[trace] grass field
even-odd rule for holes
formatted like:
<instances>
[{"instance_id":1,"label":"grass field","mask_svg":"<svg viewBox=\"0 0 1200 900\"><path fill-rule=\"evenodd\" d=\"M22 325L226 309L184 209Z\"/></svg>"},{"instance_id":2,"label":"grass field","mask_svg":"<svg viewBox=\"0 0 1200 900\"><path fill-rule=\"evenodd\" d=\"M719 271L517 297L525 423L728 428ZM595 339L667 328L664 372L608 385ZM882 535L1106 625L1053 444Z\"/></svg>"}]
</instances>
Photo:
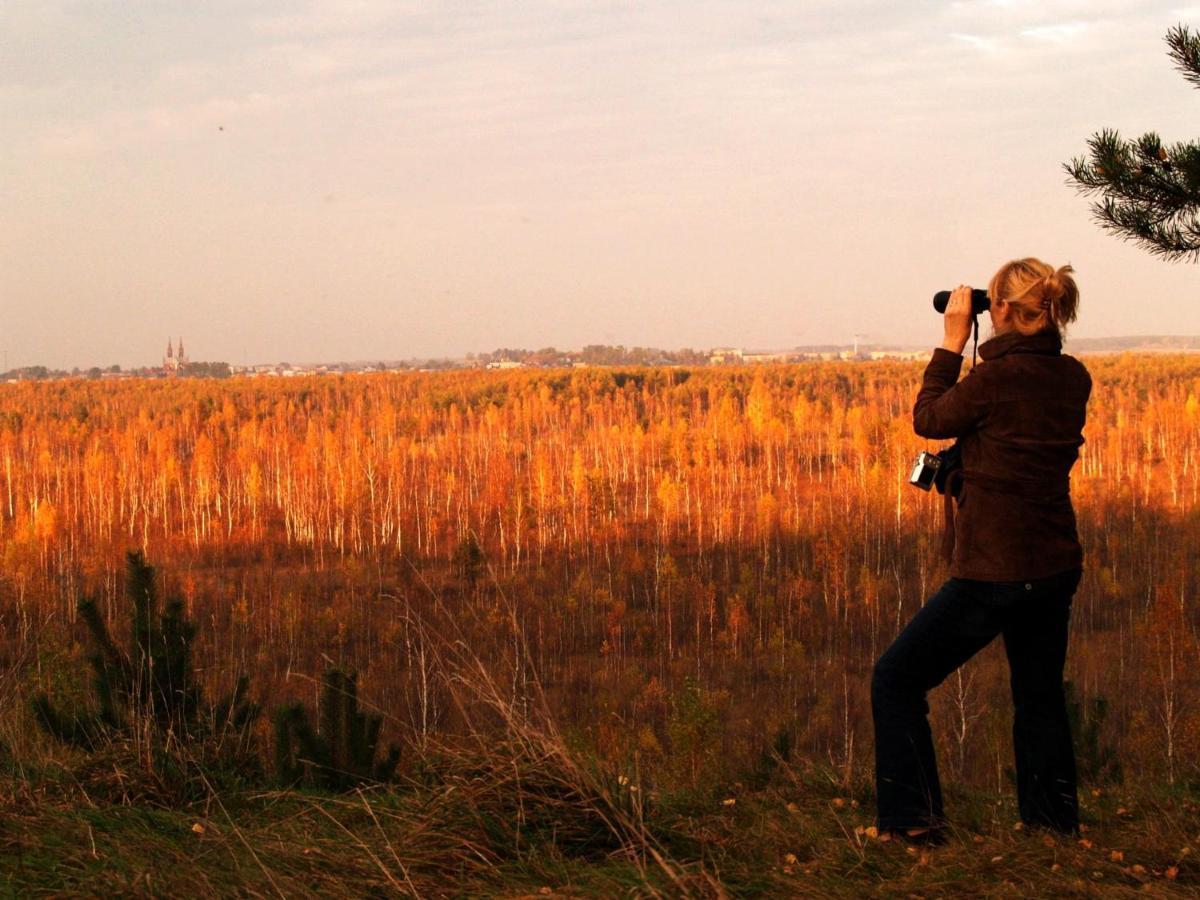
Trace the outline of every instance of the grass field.
<instances>
[{"instance_id":1,"label":"grass field","mask_svg":"<svg viewBox=\"0 0 1200 900\"><path fill-rule=\"evenodd\" d=\"M778 763L763 786L724 785L720 790L659 796L570 754L562 745L535 735L481 752L433 756L397 784L335 796L301 791L215 790L193 803L166 802L157 779L122 752L48 762L36 771L9 766L0 786L0 893L11 896L495 896L685 896L708 897L791 896L843 897L882 896L1195 896L1200 889L1200 791L1182 788L1145 795L1089 790L1082 798L1084 829L1081 839L1020 828L1013 798L948 790L948 810L956 823L949 844L932 848L911 847L875 834L870 785L842 785L836 772L808 764Z\"/></svg>"},{"instance_id":2,"label":"grass field","mask_svg":"<svg viewBox=\"0 0 1200 900\"><path fill-rule=\"evenodd\" d=\"M872 837L870 803L799 779L793 787L740 795L730 807L664 809L650 829L662 857L650 853L651 844L590 850L558 844L547 821L523 836L516 825L453 809L446 796L427 792L368 792L335 799L294 793L232 796L180 810L69 801L13 783L6 784L0 840L0 889L10 896L82 896L376 896L392 894L423 896L829 896L1079 896L1141 894L1193 897L1199 888L1192 848L1200 823L1193 804L1181 798L1100 797L1090 806L1091 825L1082 840L1014 830L1013 804L986 797L954 797L963 824L949 845L925 851Z\"/></svg>"}]
</instances>

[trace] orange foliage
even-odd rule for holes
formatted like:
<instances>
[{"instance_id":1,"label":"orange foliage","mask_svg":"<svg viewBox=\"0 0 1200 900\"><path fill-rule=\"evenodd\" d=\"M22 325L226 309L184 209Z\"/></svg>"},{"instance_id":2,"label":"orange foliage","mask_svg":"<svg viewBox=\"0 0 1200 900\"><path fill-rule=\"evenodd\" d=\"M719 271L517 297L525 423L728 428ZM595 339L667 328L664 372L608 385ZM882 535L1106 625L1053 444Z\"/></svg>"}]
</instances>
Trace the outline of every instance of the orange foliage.
<instances>
[{"instance_id":1,"label":"orange foliage","mask_svg":"<svg viewBox=\"0 0 1200 900\"><path fill-rule=\"evenodd\" d=\"M190 597L216 629L202 653L236 652L269 682L336 652L361 669L392 672L396 683L379 687L398 708L416 702L412 668L421 657L405 617L430 587L452 599L482 646L504 647L498 592L517 597L539 664L567 714L586 724L600 706L626 717L641 747L668 740L635 720L648 690L673 692L685 675L705 678L746 706L747 736L790 722L813 750L835 755L870 742L860 691L875 656L945 574L937 554L941 499L903 484L920 442L910 431L910 412L923 367L917 363L873 362L747 367L470 371L269 379L25 383L0 386L0 624L19 622L24 640L34 640L33 609L46 627L67 617L80 590L118 597L117 568L125 548L141 545L164 572L189 573ZM1088 568L1076 604L1071 677L1112 701L1114 735L1135 716L1129 697L1154 684L1160 737L1169 731L1173 769L1193 749L1196 711L1186 700L1196 671L1196 572L1179 562L1191 558L1200 503L1200 359L1167 355L1088 358L1095 384L1082 455L1071 479ZM455 581L454 554L468 537L476 539L489 567L478 585ZM437 718L423 695L420 727ZM1151 602L1169 582L1170 601ZM1003 710L996 694L979 701Z\"/></svg>"}]
</instances>

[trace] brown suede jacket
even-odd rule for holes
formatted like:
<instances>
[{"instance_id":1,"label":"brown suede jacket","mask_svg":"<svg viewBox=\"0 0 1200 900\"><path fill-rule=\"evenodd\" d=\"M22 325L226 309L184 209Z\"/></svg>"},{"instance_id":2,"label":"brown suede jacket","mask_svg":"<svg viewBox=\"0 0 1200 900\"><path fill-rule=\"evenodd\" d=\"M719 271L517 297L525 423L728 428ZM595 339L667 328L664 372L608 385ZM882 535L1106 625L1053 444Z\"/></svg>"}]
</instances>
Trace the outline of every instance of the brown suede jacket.
<instances>
[{"instance_id":1,"label":"brown suede jacket","mask_svg":"<svg viewBox=\"0 0 1200 900\"><path fill-rule=\"evenodd\" d=\"M989 581L1013 581L1041 578L1082 566L1083 556L1069 493L1069 472L1078 456L1092 380L1082 362L1061 352L1062 342L1053 330L1028 336L1012 330L978 345L980 361L958 382L963 357L939 346L927 366L912 414L917 435L935 439L959 438L963 459L956 517L947 499L947 516L953 519L951 577Z\"/></svg>"}]
</instances>

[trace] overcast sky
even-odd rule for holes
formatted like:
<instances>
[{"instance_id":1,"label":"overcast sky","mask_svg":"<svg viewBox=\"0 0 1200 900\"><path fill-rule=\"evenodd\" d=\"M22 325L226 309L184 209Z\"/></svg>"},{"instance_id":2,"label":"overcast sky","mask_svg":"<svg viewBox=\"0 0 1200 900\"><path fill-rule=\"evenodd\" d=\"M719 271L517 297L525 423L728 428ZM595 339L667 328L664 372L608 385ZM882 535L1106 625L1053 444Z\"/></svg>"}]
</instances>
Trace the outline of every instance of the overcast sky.
<instances>
[{"instance_id":1,"label":"overcast sky","mask_svg":"<svg viewBox=\"0 0 1200 900\"><path fill-rule=\"evenodd\" d=\"M379 2L373 0L150 2L3 0L0 15L0 343L10 365L140 365L158 362L169 336L183 335L191 357L237 363L453 356L505 346L577 348L586 344L774 348L821 342L939 343L942 325L930 306L932 292L964 281L982 286L1006 259L1031 254L1078 270L1082 313L1072 335L1200 334L1199 267L1162 261L1099 230L1060 167L1102 126L1129 136L1156 129L1167 142L1200 137L1200 94L1173 69L1163 38L1173 23L1200 25L1200 7L1140 0L637 2Z\"/></svg>"}]
</instances>

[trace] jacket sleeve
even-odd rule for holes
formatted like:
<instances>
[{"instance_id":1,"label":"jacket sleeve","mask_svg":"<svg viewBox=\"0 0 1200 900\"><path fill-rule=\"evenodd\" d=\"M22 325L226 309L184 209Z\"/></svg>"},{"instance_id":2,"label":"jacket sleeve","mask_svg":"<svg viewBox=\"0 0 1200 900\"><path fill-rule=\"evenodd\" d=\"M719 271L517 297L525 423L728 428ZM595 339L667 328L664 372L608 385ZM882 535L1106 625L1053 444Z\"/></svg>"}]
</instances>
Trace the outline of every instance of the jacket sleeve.
<instances>
[{"instance_id":1,"label":"jacket sleeve","mask_svg":"<svg viewBox=\"0 0 1200 900\"><path fill-rule=\"evenodd\" d=\"M934 351L924 373L922 386L917 396L913 411L913 423L916 434L924 438L939 439L958 437L974 428L986 415L990 401L988 382L981 365L974 367L962 381L957 382L964 357L938 346Z\"/></svg>"}]
</instances>

